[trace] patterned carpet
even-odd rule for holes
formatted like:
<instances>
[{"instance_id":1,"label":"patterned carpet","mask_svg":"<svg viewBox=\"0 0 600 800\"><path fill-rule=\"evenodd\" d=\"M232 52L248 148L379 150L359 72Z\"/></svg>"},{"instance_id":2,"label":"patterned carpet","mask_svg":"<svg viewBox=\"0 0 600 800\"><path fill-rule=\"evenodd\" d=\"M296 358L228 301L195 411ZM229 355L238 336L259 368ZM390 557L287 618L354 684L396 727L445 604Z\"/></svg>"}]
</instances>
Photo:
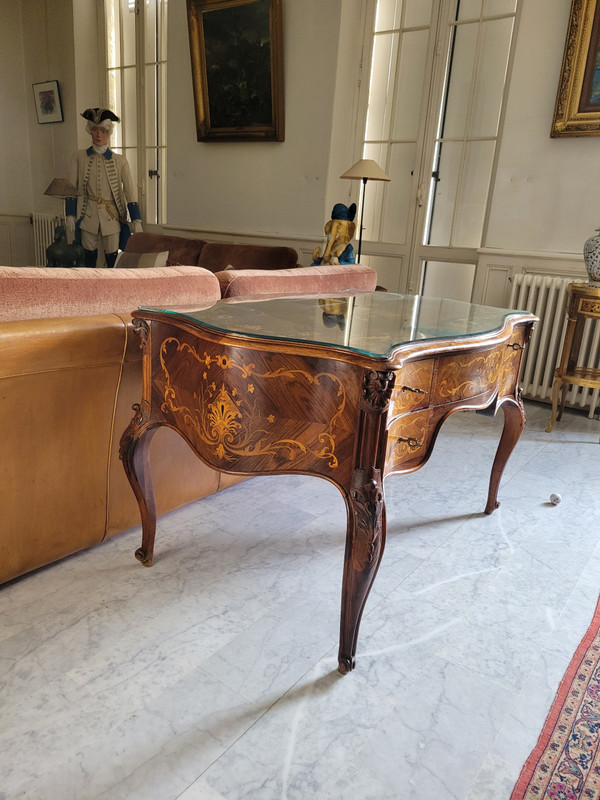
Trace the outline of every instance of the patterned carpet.
<instances>
[{"instance_id":1,"label":"patterned carpet","mask_svg":"<svg viewBox=\"0 0 600 800\"><path fill-rule=\"evenodd\" d=\"M522 770L511 796L511 800L598 800L600 796L600 604L599 600L591 623L564 676L537 743Z\"/></svg>"}]
</instances>

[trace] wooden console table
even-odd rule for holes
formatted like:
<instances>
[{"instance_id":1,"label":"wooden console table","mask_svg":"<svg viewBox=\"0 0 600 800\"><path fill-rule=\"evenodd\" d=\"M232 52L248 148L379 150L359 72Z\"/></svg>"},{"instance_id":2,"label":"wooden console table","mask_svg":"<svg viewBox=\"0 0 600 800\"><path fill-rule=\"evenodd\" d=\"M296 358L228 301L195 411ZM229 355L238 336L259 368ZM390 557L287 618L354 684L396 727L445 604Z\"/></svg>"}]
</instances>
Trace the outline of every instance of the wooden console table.
<instances>
[{"instance_id":1,"label":"wooden console table","mask_svg":"<svg viewBox=\"0 0 600 800\"><path fill-rule=\"evenodd\" d=\"M156 515L149 461L150 438L161 425L175 429L205 463L220 471L249 475L289 473L317 475L334 483L343 495L347 511L347 530L342 590L339 669L343 674L353 669L361 614L381 561L386 534L383 478L419 469L430 456L442 422L453 412L470 408L493 414L502 406L505 422L492 469L485 513L497 508L497 491L504 467L523 430L525 416L517 384L523 352L536 318L528 312L502 310L448 300L376 292L326 301L276 298L258 302L218 303L209 309L196 311L139 309L134 320L143 348L143 397L121 439L121 458L140 507L143 535L136 557L147 567L153 563Z\"/></svg>"},{"instance_id":2,"label":"wooden console table","mask_svg":"<svg viewBox=\"0 0 600 800\"><path fill-rule=\"evenodd\" d=\"M551 432L555 421L560 421L564 409L568 385L576 385L600 390L600 369L577 365L579 357L585 321L587 319L600 319L600 287L584 283L575 282L568 285L568 299L567 324L559 366L555 370L552 393L552 415L546 431Z\"/></svg>"}]
</instances>

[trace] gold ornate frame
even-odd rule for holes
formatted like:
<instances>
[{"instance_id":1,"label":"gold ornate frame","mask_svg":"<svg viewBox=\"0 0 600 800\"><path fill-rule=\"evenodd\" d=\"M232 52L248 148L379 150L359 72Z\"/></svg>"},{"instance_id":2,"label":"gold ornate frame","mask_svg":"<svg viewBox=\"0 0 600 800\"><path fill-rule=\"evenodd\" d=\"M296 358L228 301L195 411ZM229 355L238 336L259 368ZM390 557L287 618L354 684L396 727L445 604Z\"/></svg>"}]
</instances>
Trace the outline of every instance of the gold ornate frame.
<instances>
[{"instance_id":1,"label":"gold ornate frame","mask_svg":"<svg viewBox=\"0 0 600 800\"><path fill-rule=\"evenodd\" d=\"M197 141L284 141L283 44L282 0L187 0L188 25L197 132Z\"/></svg>"},{"instance_id":2,"label":"gold ornate frame","mask_svg":"<svg viewBox=\"0 0 600 800\"><path fill-rule=\"evenodd\" d=\"M551 132L551 137L569 136L571 137L600 136L600 0L572 0L569 23ZM598 62L598 67L596 80L595 73Z\"/></svg>"}]
</instances>

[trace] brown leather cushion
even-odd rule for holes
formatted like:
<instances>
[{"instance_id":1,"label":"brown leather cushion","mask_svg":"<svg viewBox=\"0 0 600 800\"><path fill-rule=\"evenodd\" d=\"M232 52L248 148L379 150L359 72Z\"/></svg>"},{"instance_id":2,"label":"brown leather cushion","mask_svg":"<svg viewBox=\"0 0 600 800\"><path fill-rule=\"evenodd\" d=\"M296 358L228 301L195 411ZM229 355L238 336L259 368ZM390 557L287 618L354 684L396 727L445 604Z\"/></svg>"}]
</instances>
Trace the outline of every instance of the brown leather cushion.
<instances>
[{"instance_id":1,"label":"brown leather cushion","mask_svg":"<svg viewBox=\"0 0 600 800\"><path fill-rule=\"evenodd\" d=\"M181 265L198 266L201 252L206 244L204 240L150 233L137 233L130 236L125 249L125 253L153 253L165 251L169 252L167 265Z\"/></svg>"},{"instance_id":2,"label":"brown leather cushion","mask_svg":"<svg viewBox=\"0 0 600 800\"><path fill-rule=\"evenodd\" d=\"M294 268L298 266L298 254L293 248L282 246L268 246L234 243L211 242L206 244L201 253L198 265L213 272L224 270L229 266L240 270L251 269L274 270Z\"/></svg>"},{"instance_id":3,"label":"brown leather cushion","mask_svg":"<svg viewBox=\"0 0 600 800\"><path fill-rule=\"evenodd\" d=\"M368 266L359 265L334 265L314 266L275 271L254 269L242 270L226 270L215 273L220 285L223 298L243 297L253 295L292 294L301 295L346 292L371 292L375 290L378 274Z\"/></svg>"}]
</instances>

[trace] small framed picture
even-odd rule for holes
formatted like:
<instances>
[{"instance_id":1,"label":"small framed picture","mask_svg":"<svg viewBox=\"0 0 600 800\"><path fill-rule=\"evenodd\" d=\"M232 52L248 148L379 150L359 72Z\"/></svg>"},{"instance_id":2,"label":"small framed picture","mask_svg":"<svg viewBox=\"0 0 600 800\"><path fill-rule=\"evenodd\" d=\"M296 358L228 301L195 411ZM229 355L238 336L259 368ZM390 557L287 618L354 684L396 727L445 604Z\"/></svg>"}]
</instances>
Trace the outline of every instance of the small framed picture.
<instances>
[{"instance_id":1,"label":"small framed picture","mask_svg":"<svg viewBox=\"0 0 600 800\"><path fill-rule=\"evenodd\" d=\"M63 122L63 116L58 83L56 80L33 84L34 99L36 107L38 123L42 124L59 122Z\"/></svg>"}]
</instances>

